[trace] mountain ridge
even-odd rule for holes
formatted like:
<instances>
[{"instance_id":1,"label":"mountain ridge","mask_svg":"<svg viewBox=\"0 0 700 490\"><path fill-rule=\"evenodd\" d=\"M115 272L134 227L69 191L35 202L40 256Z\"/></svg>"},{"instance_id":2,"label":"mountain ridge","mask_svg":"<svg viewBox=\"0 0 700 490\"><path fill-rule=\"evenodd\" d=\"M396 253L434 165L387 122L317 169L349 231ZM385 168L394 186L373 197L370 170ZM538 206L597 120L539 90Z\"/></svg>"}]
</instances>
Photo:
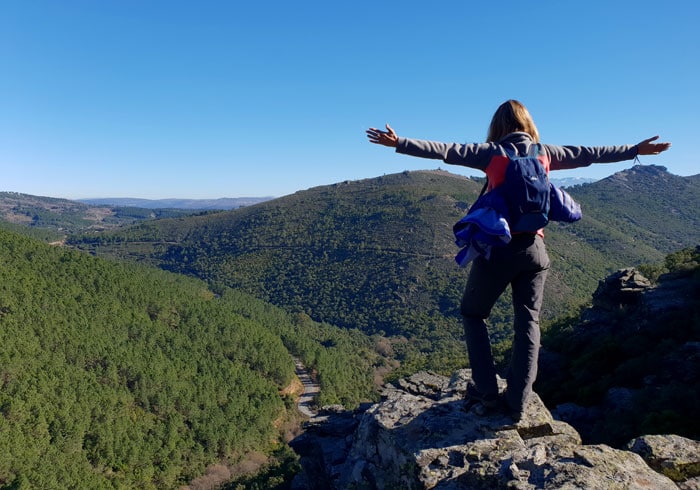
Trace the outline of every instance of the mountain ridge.
<instances>
[{"instance_id":1,"label":"mountain ridge","mask_svg":"<svg viewBox=\"0 0 700 490\"><path fill-rule=\"evenodd\" d=\"M93 205L103 205L125 207L135 207L149 209L180 209L196 211L207 210L228 210L251 205L275 198L267 195L266 197L210 198L195 199L181 198L148 199L140 198L118 197L93 198L77 199L78 202Z\"/></svg>"},{"instance_id":2,"label":"mountain ridge","mask_svg":"<svg viewBox=\"0 0 700 490\"><path fill-rule=\"evenodd\" d=\"M60 240L70 233L77 233L89 230L96 231L116 228L145 220L167 217L178 217L193 213L189 211L172 209L149 209L132 207L99 205L90 205L79 201L52 197L30 195L16 192L0 192L0 223L6 229L28 233L36 238L52 241Z\"/></svg>"},{"instance_id":3,"label":"mountain ridge","mask_svg":"<svg viewBox=\"0 0 700 490\"><path fill-rule=\"evenodd\" d=\"M446 358L464 363L459 306L466 274L453 262L456 251L451 230L479 194L483 182L439 170L400 173L316 187L237 210L184 218L149 221L119 231L70 237L68 244L93 253L132 259L244 290L274 304L338 326L391 337L407 337L419 352L412 358L416 365L447 369ZM700 241L692 210L700 208L700 191L692 178L674 176L656 167L575 187L569 192L584 205L584 219L574 224L553 223L544 231L553 265L546 288L543 319L547 321L579 307L592 293L600 278L620 267L663 261L665 254ZM508 341L512 312L505 295L491 314L492 333L497 341ZM617 187L623 184L651 189L640 207ZM653 201L660 194L673 196L672 203L666 197ZM687 214L671 212L670 204ZM618 215L626 216L623 226Z\"/></svg>"}]
</instances>

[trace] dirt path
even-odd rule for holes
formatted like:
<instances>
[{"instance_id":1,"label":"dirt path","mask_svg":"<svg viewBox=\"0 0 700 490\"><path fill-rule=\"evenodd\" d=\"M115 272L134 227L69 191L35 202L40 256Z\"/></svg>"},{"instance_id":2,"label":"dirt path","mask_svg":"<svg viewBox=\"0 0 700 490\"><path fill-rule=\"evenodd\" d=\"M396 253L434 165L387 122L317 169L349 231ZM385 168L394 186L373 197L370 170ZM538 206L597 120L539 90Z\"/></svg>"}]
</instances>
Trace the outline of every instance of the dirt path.
<instances>
[{"instance_id":1,"label":"dirt path","mask_svg":"<svg viewBox=\"0 0 700 490\"><path fill-rule=\"evenodd\" d=\"M310 418L316 417L317 413L313 408L317 396L320 390L319 385L313 381L300 359L294 358L296 374L302 383L304 388L303 394L300 397L298 403L298 409L301 413Z\"/></svg>"}]
</instances>

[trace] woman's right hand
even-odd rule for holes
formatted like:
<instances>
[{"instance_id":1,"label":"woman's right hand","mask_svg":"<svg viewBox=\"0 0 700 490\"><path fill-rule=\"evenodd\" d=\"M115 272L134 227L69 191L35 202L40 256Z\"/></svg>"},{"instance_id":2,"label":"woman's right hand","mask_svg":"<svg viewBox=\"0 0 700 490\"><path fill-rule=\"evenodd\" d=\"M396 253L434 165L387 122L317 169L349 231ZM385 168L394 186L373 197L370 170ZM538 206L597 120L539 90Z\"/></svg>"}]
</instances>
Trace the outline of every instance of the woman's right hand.
<instances>
[{"instance_id":1,"label":"woman's right hand","mask_svg":"<svg viewBox=\"0 0 700 490\"><path fill-rule=\"evenodd\" d=\"M396 147L398 143L398 136L387 122L386 127L387 131L383 131L376 128L369 128L366 132L370 142L372 143L390 147Z\"/></svg>"}]
</instances>

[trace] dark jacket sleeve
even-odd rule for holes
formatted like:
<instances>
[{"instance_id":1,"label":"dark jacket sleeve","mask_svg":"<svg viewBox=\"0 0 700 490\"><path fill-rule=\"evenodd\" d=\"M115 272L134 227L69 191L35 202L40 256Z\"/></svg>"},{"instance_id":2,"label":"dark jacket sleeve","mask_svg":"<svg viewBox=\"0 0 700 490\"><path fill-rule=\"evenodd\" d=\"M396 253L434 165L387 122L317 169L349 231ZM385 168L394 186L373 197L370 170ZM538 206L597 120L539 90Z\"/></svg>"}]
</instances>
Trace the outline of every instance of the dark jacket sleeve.
<instances>
[{"instance_id":1,"label":"dark jacket sleeve","mask_svg":"<svg viewBox=\"0 0 700 490\"><path fill-rule=\"evenodd\" d=\"M470 144L445 143L432 141L412 139L399 137L396 152L421 158L438 159L443 161L448 164L464 166L481 170L485 170L495 152L497 152L497 146L489 143Z\"/></svg>"},{"instance_id":2,"label":"dark jacket sleeve","mask_svg":"<svg viewBox=\"0 0 700 490\"><path fill-rule=\"evenodd\" d=\"M592 147L574 146L565 146L543 145L550 156L550 170L555 170L570 169L588 166L594 163L610 163L634 159L637 155L637 145L609 146Z\"/></svg>"}]
</instances>

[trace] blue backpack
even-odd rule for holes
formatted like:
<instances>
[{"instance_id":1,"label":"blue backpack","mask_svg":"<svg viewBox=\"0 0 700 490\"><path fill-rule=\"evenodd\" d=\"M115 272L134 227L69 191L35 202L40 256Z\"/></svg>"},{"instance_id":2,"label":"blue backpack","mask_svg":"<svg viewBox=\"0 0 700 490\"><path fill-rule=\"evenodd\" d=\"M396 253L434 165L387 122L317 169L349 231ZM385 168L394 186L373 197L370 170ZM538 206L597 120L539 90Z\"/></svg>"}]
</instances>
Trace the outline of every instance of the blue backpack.
<instances>
[{"instance_id":1,"label":"blue backpack","mask_svg":"<svg viewBox=\"0 0 700 490\"><path fill-rule=\"evenodd\" d=\"M488 259L492 248L507 245L512 237L511 232L535 232L547 225L549 221L575 222L581 219L582 215L580 206L569 194L550 183L543 166L537 158L541 145L531 145L527 156L523 157L506 150L509 161L506 169L504 182L486 194L488 179L484 185L478 198L469 209L468 213L453 226L456 244L461 248L455 259L461 266L465 266L477 256L481 255Z\"/></svg>"},{"instance_id":2,"label":"blue backpack","mask_svg":"<svg viewBox=\"0 0 700 490\"><path fill-rule=\"evenodd\" d=\"M504 181L497 189L504 197L508 210L507 220L512 232L535 232L548 224L550 207L550 184L544 167L537 157L541 147L539 144L532 144L526 156L520 156L509 150L505 150L510 162L506 168Z\"/></svg>"}]
</instances>

